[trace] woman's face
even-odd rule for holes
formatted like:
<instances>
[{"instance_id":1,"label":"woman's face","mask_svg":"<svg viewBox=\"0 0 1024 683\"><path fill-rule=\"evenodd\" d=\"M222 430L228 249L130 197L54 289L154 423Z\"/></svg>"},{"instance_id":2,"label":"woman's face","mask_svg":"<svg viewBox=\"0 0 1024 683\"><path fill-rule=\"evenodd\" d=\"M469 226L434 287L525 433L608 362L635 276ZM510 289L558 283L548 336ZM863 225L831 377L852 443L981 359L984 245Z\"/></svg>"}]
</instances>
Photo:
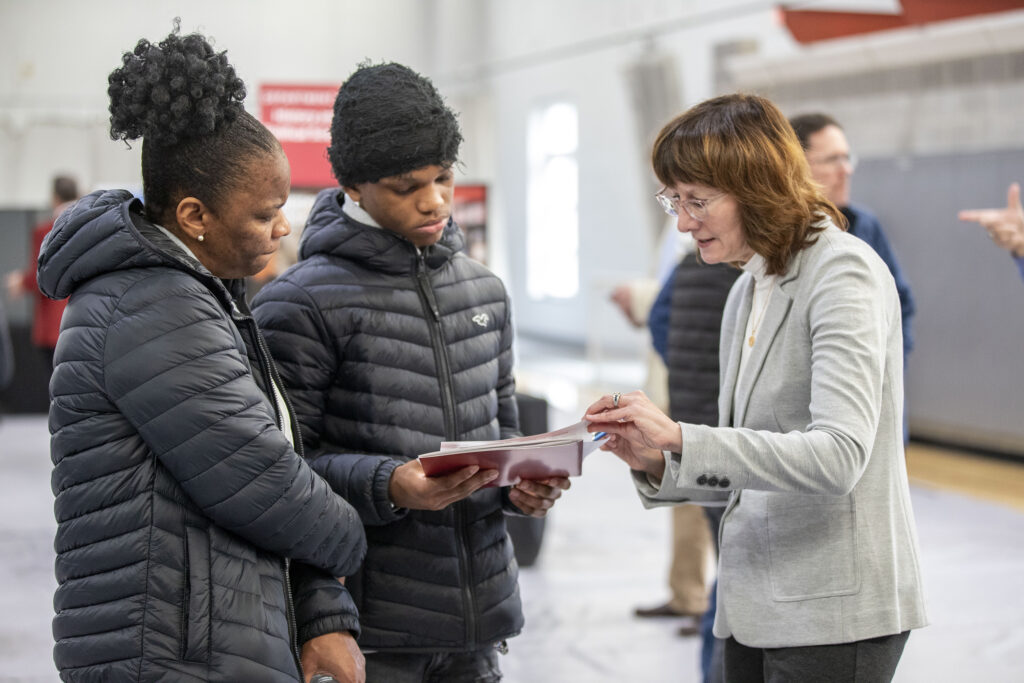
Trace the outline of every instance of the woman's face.
<instances>
[{"instance_id":1,"label":"woman's face","mask_svg":"<svg viewBox=\"0 0 1024 683\"><path fill-rule=\"evenodd\" d=\"M702 260L709 264L735 262L744 263L754 255L753 249L747 244L742 227L738 202L730 195L708 186L686 183L678 183L665 189L662 193L672 201L678 211L677 228L682 233L690 233L694 239ZM699 217L694 218L691 212Z\"/></svg>"},{"instance_id":2,"label":"woman's face","mask_svg":"<svg viewBox=\"0 0 1024 683\"><path fill-rule=\"evenodd\" d=\"M441 237L450 217L454 183L454 172L449 166L430 165L402 174L383 178L373 183L363 183L344 189L380 226L402 236L418 247L425 247L436 243Z\"/></svg>"},{"instance_id":3,"label":"woman's face","mask_svg":"<svg viewBox=\"0 0 1024 683\"><path fill-rule=\"evenodd\" d=\"M254 275L266 267L278 248L280 239L290 233L290 225L282 210L290 191L290 168L286 157L281 151L259 157L250 162L246 173L247 183L230 193L217 211L209 210L203 242L191 242L191 248L211 273L222 278L239 278Z\"/></svg>"}]
</instances>

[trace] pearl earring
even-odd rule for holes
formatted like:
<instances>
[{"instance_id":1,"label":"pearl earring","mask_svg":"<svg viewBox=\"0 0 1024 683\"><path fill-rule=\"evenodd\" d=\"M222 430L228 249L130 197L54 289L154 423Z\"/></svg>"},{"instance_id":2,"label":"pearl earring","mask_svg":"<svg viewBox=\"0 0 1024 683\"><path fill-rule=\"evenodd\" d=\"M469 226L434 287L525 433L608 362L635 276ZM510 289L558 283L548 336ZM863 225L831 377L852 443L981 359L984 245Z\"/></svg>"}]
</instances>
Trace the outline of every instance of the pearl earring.
<instances>
[{"instance_id":1,"label":"pearl earring","mask_svg":"<svg viewBox=\"0 0 1024 683\"><path fill-rule=\"evenodd\" d=\"M203 234L199 234L197 237L197 241L202 242L204 241L204 236Z\"/></svg>"}]
</instances>

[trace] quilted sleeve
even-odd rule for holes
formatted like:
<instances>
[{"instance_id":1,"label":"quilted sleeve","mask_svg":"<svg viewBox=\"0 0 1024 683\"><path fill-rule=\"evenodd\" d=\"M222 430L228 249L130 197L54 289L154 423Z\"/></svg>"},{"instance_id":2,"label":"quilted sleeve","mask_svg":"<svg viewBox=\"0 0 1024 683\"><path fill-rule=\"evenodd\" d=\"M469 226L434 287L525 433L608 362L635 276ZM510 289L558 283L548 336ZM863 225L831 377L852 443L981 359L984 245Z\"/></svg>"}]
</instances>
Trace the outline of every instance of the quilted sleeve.
<instances>
[{"instance_id":1,"label":"quilted sleeve","mask_svg":"<svg viewBox=\"0 0 1024 683\"><path fill-rule=\"evenodd\" d=\"M349 631L357 639L360 633L358 611L348 590L338 579L311 566L300 563L292 563L292 580L298 641L302 644L317 637L330 633Z\"/></svg>"},{"instance_id":2,"label":"quilted sleeve","mask_svg":"<svg viewBox=\"0 0 1024 683\"><path fill-rule=\"evenodd\" d=\"M392 471L401 463L397 458L376 454L333 452L322 443L328 392L333 382L339 359L317 305L304 288L284 278L269 283L254 300L253 311L292 401L311 465L329 484L355 508L364 524L371 525L387 524L403 517L405 512L390 507L388 489Z\"/></svg>"},{"instance_id":3,"label":"quilted sleeve","mask_svg":"<svg viewBox=\"0 0 1024 683\"><path fill-rule=\"evenodd\" d=\"M337 576L350 575L359 565L366 550L365 534L354 509L338 496L299 457L276 426L272 414L239 349L228 315L202 284L185 274L168 276L166 271L135 284L122 297L105 337L103 355L105 389L108 395L195 504L216 524L266 550L317 566Z\"/></svg>"}]
</instances>

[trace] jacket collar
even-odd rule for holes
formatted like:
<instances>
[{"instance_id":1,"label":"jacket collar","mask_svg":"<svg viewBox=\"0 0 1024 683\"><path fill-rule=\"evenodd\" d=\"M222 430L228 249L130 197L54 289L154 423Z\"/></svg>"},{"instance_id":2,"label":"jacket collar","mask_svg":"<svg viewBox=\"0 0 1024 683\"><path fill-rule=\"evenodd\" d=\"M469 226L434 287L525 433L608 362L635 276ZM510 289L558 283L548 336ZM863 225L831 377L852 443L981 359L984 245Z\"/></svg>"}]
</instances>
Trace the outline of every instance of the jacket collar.
<instances>
[{"instance_id":1,"label":"jacket collar","mask_svg":"<svg viewBox=\"0 0 1024 683\"><path fill-rule=\"evenodd\" d=\"M346 196L338 187L320 191L300 240L299 257L301 261L319 253L357 261L370 268L388 273L409 273L415 270L418 256L416 247L406 239L389 230L360 223L347 214L342 208ZM438 243L421 249L424 261L429 269L439 269L463 249L464 241L459 227L450 219Z\"/></svg>"},{"instance_id":2,"label":"jacket collar","mask_svg":"<svg viewBox=\"0 0 1024 683\"><path fill-rule=\"evenodd\" d=\"M244 286L241 280L224 281L213 275L197 260L178 246L158 227L142 215L142 203L125 190L104 191L100 190L85 196L69 207L57 218L41 249L38 265L40 291L49 297L59 299L66 298L85 282L98 276L115 271L144 267L170 267L185 271L203 282L226 307L230 308L231 301L242 293Z\"/></svg>"}]
</instances>

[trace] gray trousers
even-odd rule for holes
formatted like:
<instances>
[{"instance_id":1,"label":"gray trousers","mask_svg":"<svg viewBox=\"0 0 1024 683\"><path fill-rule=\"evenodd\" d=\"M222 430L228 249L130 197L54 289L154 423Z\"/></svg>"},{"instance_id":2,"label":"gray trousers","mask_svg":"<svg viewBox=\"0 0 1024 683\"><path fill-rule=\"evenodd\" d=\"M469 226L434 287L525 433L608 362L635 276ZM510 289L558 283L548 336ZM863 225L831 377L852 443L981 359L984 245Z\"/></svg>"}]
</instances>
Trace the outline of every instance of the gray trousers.
<instances>
[{"instance_id":1,"label":"gray trousers","mask_svg":"<svg viewBox=\"0 0 1024 683\"><path fill-rule=\"evenodd\" d=\"M776 648L753 648L742 645L731 637L725 640L724 649L725 680L729 683L788 683L798 681L813 681L817 683L888 683L892 679L909 635L909 630L899 634L835 645Z\"/></svg>"}]
</instances>

